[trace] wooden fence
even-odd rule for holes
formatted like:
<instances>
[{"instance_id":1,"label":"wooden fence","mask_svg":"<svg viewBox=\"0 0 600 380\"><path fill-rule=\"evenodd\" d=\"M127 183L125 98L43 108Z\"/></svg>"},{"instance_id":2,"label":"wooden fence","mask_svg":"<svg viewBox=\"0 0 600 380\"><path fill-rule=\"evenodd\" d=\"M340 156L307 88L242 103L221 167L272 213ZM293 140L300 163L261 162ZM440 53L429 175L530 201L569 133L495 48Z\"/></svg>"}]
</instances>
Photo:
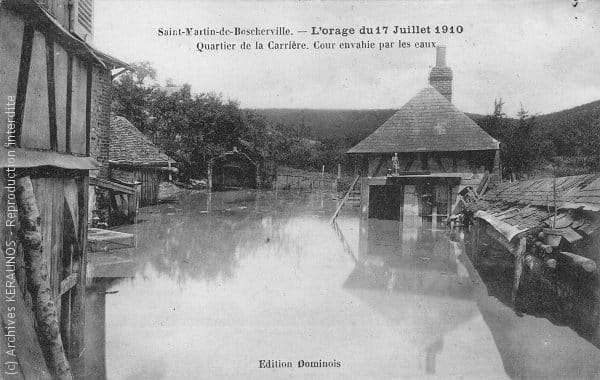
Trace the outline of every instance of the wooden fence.
<instances>
[{"instance_id":1,"label":"wooden fence","mask_svg":"<svg viewBox=\"0 0 600 380\"><path fill-rule=\"evenodd\" d=\"M273 186L273 189L282 190L314 191L336 191L337 185L337 180L330 178L312 177L300 175L282 174L278 174Z\"/></svg>"}]
</instances>

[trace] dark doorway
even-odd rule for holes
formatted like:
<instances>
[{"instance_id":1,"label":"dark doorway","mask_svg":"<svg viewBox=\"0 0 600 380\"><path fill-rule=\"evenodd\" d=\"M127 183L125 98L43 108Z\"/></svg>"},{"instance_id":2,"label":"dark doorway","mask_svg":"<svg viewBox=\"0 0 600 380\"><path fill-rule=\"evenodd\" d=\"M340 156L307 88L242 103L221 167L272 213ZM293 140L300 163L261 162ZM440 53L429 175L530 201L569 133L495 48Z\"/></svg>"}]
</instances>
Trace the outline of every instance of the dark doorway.
<instances>
[{"instance_id":1,"label":"dark doorway","mask_svg":"<svg viewBox=\"0 0 600 380\"><path fill-rule=\"evenodd\" d=\"M388 185L384 186L370 186L369 191L369 218L388 220L400 220L401 210L403 199L403 187L400 185Z\"/></svg>"}]
</instances>

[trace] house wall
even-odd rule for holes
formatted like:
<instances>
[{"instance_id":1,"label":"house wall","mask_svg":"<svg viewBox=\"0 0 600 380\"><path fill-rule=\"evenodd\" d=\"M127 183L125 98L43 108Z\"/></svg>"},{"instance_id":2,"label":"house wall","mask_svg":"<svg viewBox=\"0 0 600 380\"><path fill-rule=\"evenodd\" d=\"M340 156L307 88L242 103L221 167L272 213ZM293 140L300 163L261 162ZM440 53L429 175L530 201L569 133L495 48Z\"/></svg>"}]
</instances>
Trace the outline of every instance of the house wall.
<instances>
[{"instance_id":1,"label":"house wall","mask_svg":"<svg viewBox=\"0 0 600 380\"><path fill-rule=\"evenodd\" d=\"M160 183L164 178L164 173L156 168L118 168L114 167L110 169L110 178L113 179L124 182L141 182L140 195L140 206L146 206L158 204L159 187Z\"/></svg>"},{"instance_id":2,"label":"house wall","mask_svg":"<svg viewBox=\"0 0 600 380\"><path fill-rule=\"evenodd\" d=\"M427 171L431 173L469 173L478 174L487 171L493 174L498 173L499 169L499 157L496 157L496 151L467 151L465 152L425 152L403 153L398 154L400 166L400 171L418 172L423 171ZM367 162L366 175L371 177L386 176L388 169L393 170L392 160L393 154L371 154L367 156Z\"/></svg>"},{"instance_id":3,"label":"house wall","mask_svg":"<svg viewBox=\"0 0 600 380\"><path fill-rule=\"evenodd\" d=\"M0 8L0 84L0 94L3 104L11 97L16 97L17 91L17 80L20 66L19 63L23 38L24 21L13 14ZM0 117L0 126L2 133L0 133L0 142L4 145L7 141L8 136L5 132L7 131L7 117Z\"/></svg>"},{"instance_id":4,"label":"house wall","mask_svg":"<svg viewBox=\"0 0 600 380\"><path fill-rule=\"evenodd\" d=\"M499 151L490 150L491 151L441 152L425 152L403 153L398 154L400 172L428 172L432 174L440 173L461 173L461 178L458 184L454 182L450 183L445 179L429 179L433 190L439 195L444 195L444 199L448 200L448 207L443 207L437 204L435 213L444 215L451 211L450 207L456 200L458 192L468 186L475 188L479 185L486 173L491 173L492 178L496 180L499 178ZM391 202L381 201L382 197L378 196L376 200L369 199L373 189L370 189L368 177L385 177L389 172L393 173L392 154L372 154L358 158L362 164L361 173L364 178L361 187L361 212L363 216L378 218L387 214L383 211ZM420 194L426 180L418 178L414 179L404 179L403 182L417 185ZM428 209L428 205L424 203L419 203L419 214L432 214Z\"/></svg>"},{"instance_id":5,"label":"house wall","mask_svg":"<svg viewBox=\"0 0 600 380\"><path fill-rule=\"evenodd\" d=\"M26 25L23 18L0 4L0 90L4 103L9 96L15 97L15 123L21 126L19 148L31 148L83 156L87 155L89 140L89 129L90 100L87 87L89 73L93 64L67 52L68 46L62 46L55 42L57 38L45 30L35 30L34 24ZM40 214L41 229L43 237L43 251L46 256L52 293L55 298L63 342L69 358L79 357L83 347L86 252L88 185L88 170L74 170L25 168L20 171L30 176ZM28 294L24 267L23 252L19 248L18 269L18 283L27 306L31 310L31 298ZM7 131L7 118L2 117L0 123L1 129ZM6 142L7 133L2 133L2 139ZM7 192L3 188L0 193L5 197ZM22 114L22 123L18 123L18 116Z\"/></svg>"},{"instance_id":6,"label":"house wall","mask_svg":"<svg viewBox=\"0 0 600 380\"><path fill-rule=\"evenodd\" d=\"M99 178L108 179L109 173L109 163L108 165L110 146L110 114L111 110L110 103L110 90L112 85L111 72L95 66L92 73L92 99L90 145L90 155L97 160L100 165L98 176Z\"/></svg>"},{"instance_id":7,"label":"house wall","mask_svg":"<svg viewBox=\"0 0 600 380\"><path fill-rule=\"evenodd\" d=\"M50 149L50 133L48 99L48 91L45 37L36 30L34 33L33 43L27 88L27 92L21 139L21 146L24 147L40 149Z\"/></svg>"},{"instance_id":8,"label":"house wall","mask_svg":"<svg viewBox=\"0 0 600 380\"><path fill-rule=\"evenodd\" d=\"M491 150L489 151L445 152L428 152L400 153L399 156L400 171L411 172L452 173L460 173L464 175L457 189L458 192L467 186L476 187L488 171L496 183L499 179L499 172L500 164L498 151ZM363 167L361 171L363 176L371 177L386 176L389 170L393 171L392 158L393 154L372 154L363 159Z\"/></svg>"},{"instance_id":9,"label":"house wall","mask_svg":"<svg viewBox=\"0 0 600 380\"><path fill-rule=\"evenodd\" d=\"M50 40L39 30L32 30L32 39L28 40L24 21L18 16L5 8L0 7L0 33L2 37L0 44L0 82L2 86L0 92L3 98L22 96L23 117L20 138L20 147L71 153L82 156L87 154L88 144L88 120L87 97L88 71L92 69L92 64L67 53L64 47ZM99 89L96 98L91 100L92 108L98 103L97 120L102 120L109 111L105 83L110 72L99 67L94 69L98 74ZM31 57L29 66L22 58L26 56L30 50ZM69 69L71 67L71 93L68 85ZM6 128L6 120L2 120L0 127ZM55 135L56 142L52 143L52 135ZM15 117L19 114L16 108Z\"/></svg>"}]
</instances>

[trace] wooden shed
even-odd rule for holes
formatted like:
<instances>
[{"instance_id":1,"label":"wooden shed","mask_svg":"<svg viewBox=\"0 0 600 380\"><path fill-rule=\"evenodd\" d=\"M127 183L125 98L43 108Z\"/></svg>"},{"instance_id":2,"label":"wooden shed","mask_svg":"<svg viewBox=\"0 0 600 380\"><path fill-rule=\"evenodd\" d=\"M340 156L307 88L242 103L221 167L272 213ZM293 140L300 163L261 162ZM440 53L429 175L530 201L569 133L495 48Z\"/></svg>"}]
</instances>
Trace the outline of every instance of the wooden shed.
<instances>
[{"instance_id":1,"label":"wooden shed","mask_svg":"<svg viewBox=\"0 0 600 380\"><path fill-rule=\"evenodd\" d=\"M8 280L1 281L3 294L14 294L11 298L2 297L2 323L7 332L17 321L15 355L2 351L4 365L9 358L13 364L11 371L18 376L40 379L59 376L70 371L69 364L76 367L84 348L84 306L85 294L87 211L89 170L99 167L90 154L90 137L98 99L93 93L97 76L110 76L110 70L119 67L122 63L98 52L84 41L91 40L92 23L82 25L72 12L68 1L37 2L32 0L9 0L0 3L0 94L3 106L3 116L0 120L2 132L0 163L3 173L0 177L0 220L2 224L2 248L7 256L0 267ZM53 333L57 325L60 332Z\"/></svg>"},{"instance_id":2,"label":"wooden shed","mask_svg":"<svg viewBox=\"0 0 600 380\"><path fill-rule=\"evenodd\" d=\"M177 171L172 165L176 163L151 142L147 137L125 118L120 116L112 116L110 122L110 143L109 166L110 178L124 183L140 183L140 206L146 206L158 203L159 183L168 179L168 173Z\"/></svg>"},{"instance_id":3,"label":"wooden shed","mask_svg":"<svg viewBox=\"0 0 600 380\"><path fill-rule=\"evenodd\" d=\"M260 171L258 162L249 157L250 156L234 147L232 150L222 154L212 159L209 163L208 175L209 179L209 188L221 189L232 188L257 188L260 181Z\"/></svg>"},{"instance_id":4,"label":"wooden shed","mask_svg":"<svg viewBox=\"0 0 600 380\"><path fill-rule=\"evenodd\" d=\"M436 66L432 68L429 78L430 85L422 90L370 135L346 152L354 156L360 165L361 185L361 208L364 215L372 218L400 220L403 212L416 213L421 216L442 219L448 216L459 192L466 187L477 188L485 182L498 179L499 167L499 143L451 103L452 93L452 70L446 66L445 47L438 47L437 52Z\"/></svg>"}]
</instances>

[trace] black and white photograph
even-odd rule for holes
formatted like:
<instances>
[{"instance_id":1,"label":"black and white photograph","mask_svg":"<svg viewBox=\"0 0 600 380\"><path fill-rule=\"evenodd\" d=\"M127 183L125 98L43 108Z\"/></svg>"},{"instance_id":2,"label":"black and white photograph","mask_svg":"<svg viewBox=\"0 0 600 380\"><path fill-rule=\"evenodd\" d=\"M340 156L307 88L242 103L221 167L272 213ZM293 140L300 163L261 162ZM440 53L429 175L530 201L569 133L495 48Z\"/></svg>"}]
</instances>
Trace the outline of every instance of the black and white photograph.
<instances>
[{"instance_id":1,"label":"black and white photograph","mask_svg":"<svg viewBox=\"0 0 600 380\"><path fill-rule=\"evenodd\" d=\"M0 0L0 247L0 357L0 379L14 380L378 379L600 379L600 1L589 0Z\"/></svg>"}]
</instances>

